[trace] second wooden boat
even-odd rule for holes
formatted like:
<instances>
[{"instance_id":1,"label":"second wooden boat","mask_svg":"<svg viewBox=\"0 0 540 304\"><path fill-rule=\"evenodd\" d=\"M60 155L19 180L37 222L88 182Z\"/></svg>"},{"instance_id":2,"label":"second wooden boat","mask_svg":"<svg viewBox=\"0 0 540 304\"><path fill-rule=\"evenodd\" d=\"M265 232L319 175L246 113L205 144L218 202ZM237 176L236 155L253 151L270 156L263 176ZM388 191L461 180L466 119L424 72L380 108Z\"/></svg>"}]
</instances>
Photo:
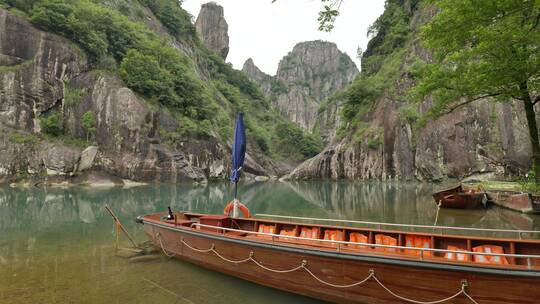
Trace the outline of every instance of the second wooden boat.
<instances>
[{"instance_id":1,"label":"second wooden boat","mask_svg":"<svg viewBox=\"0 0 540 304\"><path fill-rule=\"evenodd\" d=\"M454 187L438 191L433 193L433 197L436 203L443 208L470 209L477 209L486 207L488 201L485 192L470 188L471 189L465 189L461 184Z\"/></svg>"},{"instance_id":2,"label":"second wooden boat","mask_svg":"<svg viewBox=\"0 0 540 304\"><path fill-rule=\"evenodd\" d=\"M487 194L490 201L499 206L516 211L526 213L540 213L540 197L529 193L517 191L499 190L488 190Z\"/></svg>"}]
</instances>

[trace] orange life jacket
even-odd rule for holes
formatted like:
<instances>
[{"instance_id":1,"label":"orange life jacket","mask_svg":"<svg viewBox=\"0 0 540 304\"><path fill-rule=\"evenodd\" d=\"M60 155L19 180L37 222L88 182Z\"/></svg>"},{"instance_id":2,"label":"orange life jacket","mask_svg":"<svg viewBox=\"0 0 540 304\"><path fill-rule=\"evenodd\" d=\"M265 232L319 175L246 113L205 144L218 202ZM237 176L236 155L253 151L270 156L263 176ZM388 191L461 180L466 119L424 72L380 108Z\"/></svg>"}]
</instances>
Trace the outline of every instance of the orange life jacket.
<instances>
[{"instance_id":1,"label":"orange life jacket","mask_svg":"<svg viewBox=\"0 0 540 304\"><path fill-rule=\"evenodd\" d=\"M479 255L473 255L473 260L478 263L495 264L505 265L509 264L505 256L501 256ZM483 245L472 248L474 252L485 253L491 253L504 254L503 247L494 245Z\"/></svg>"},{"instance_id":2,"label":"orange life jacket","mask_svg":"<svg viewBox=\"0 0 540 304\"><path fill-rule=\"evenodd\" d=\"M406 235L405 240L405 246L407 247L424 248L433 248L432 244L431 237L423 236L410 235ZM418 250L410 249L406 249L405 252L407 254L416 255L420 255L422 251ZM430 251L424 251L422 256L428 257L432 256L432 252Z\"/></svg>"},{"instance_id":3,"label":"orange life jacket","mask_svg":"<svg viewBox=\"0 0 540 304\"><path fill-rule=\"evenodd\" d=\"M379 234L375 235L375 243L381 245L397 246L397 239L387 235L382 234ZM396 248L388 248L376 247L376 250L390 252L396 252Z\"/></svg>"},{"instance_id":4,"label":"orange life jacket","mask_svg":"<svg viewBox=\"0 0 540 304\"><path fill-rule=\"evenodd\" d=\"M302 227L301 230L300 237L304 238L308 238L319 239L319 236L320 228L316 227L311 228L309 227Z\"/></svg>"},{"instance_id":5,"label":"orange life jacket","mask_svg":"<svg viewBox=\"0 0 540 304\"><path fill-rule=\"evenodd\" d=\"M368 241L369 241L367 236L361 233L355 232L353 232L349 234L349 240L350 242L361 243L368 243ZM357 245L349 245L349 247L357 249L365 249L366 247L367 246Z\"/></svg>"},{"instance_id":6,"label":"orange life jacket","mask_svg":"<svg viewBox=\"0 0 540 304\"><path fill-rule=\"evenodd\" d=\"M280 235L289 236L296 236L297 229L295 228L290 228L288 229L281 229L280 233L279 233ZM280 240L289 241L295 241L295 239L291 238L280 238Z\"/></svg>"},{"instance_id":7,"label":"orange life jacket","mask_svg":"<svg viewBox=\"0 0 540 304\"><path fill-rule=\"evenodd\" d=\"M270 225L260 224L258 228L258 232L261 233L275 234L275 229L276 229L275 225ZM271 239L272 237L273 236L265 235L257 235L257 237Z\"/></svg>"},{"instance_id":8,"label":"orange life jacket","mask_svg":"<svg viewBox=\"0 0 540 304\"><path fill-rule=\"evenodd\" d=\"M324 236L324 240L340 241L344 241L344 235L343 231L337 230L325 230ZM329 245L335 247L339 246L338 245L337 243L331 243L325 242L325 245Z\"/></svg>"},{"instance_id":9,"label":"orange life jacket","mask_svg":"<svg viewBox=\"0 0 540 304\"><path fill-rule=\"evenodd\" d=\"M468 261L469 260L468 255L469 254L461 253L448 252L445 254L445 258L449 260L464 262ZM456 247L457 246L448 245L447 248L448 250L461 251L466 251L465 249Z\"/></svg>"}]
</instances>

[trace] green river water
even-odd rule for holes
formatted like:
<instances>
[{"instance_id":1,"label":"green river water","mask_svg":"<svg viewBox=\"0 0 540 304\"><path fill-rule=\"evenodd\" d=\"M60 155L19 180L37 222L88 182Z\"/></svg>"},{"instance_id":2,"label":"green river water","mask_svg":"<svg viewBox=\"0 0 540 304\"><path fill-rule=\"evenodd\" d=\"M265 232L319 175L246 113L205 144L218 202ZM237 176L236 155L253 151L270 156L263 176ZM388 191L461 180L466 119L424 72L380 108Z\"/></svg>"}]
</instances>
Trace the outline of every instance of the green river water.
<instances>
[{"instance_id":1,"label":"green river water","mask_svg":"<svg viewBox=\"0 0 540 304\"><path fill-rule=\"evenodd\" d=\"M175 209L220 214L233 191L229 183L211 183L203 186L183 185L157 185L126 188L92 188L86 187L13 189L0 187L0 303L247 303L318 303L314 300L278 291L203 269L185 262L160 257L155 259L135 262L115 255L113 222L103 207L108 204L115 210L131 234L139 241L146 240L142 230L133 221L137 215L166 210L167 205ZM364 220L433 225L437 209L431 197L434 185L420 184L370 182L301 182L297 183L266 182L241 185L241 198L254 214L262 213L325 218ZM540 216L524 215L498 208L484 210L441 210L438 217L438 225L539 230ZM129 245L124 239L121 244Z\"/></svg>"}]
</instances>

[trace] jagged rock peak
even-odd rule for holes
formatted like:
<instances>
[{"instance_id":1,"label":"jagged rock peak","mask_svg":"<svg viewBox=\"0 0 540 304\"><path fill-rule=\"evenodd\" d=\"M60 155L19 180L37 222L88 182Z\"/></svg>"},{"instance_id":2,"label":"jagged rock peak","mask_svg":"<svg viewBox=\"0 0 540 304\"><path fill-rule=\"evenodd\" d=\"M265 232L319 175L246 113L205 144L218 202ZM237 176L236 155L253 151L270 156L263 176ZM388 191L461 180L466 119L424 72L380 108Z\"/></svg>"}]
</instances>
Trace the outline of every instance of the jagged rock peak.
<instances>
[{"instance_id":1,"label":"jagged rock peak","mask_svg":"<svg viewBox=\"0 0 540 304\"><path fill-rule=\"evenodd\" d=\"M197 31L206 47L220 55L225 60L229 51L229 46L228 25L224 17L224 11L223 7L214 2L208 2L210 3L203 4L200 11L195 24Z\"/></svg>"},{"instance_id":2,"label":"jagged rock peak","mask_svg":"<svg viewBox=\"0 0 540 304\"><path fill-rule=\"evenodd\" d=\"M265 73L258 68L255 64L252 58L248 58L245 62L243 66L242 71L248 75L251 79L260 84L261 84L261 82L265 81L271 78L271 76Z\"/></svg>"},{"instance_id":3,"label":"jagged rock peak","mask_svg":"<svg viewBox=\"0 0 540 304\"><path fill-rule=\"evenodd\" d=\"M312 130L315 125L320 104L334 93L344 88L351 83L359 72L356 66L349 56L338 49L335 43L318 40L299 43L280 62L273 88L278 88L274 105L282 114L305 129Z\"/></svg>"},{"instance_id":4,"label":"jagged rock peak","mask_svg":"<svg viewBox=\"0 0 540 304\"><path fill-rule=\"evenodd\" d=\"M314 95L318 101L324 100L337 89L340 89L350 83L359 72L356 66L349 56L338 49L336 43L318 40L298 43L288 55L283 58L280 62L277 73L277 78L287 82L294 82L300 80L314 81L317 80L324 80L317 83L311 83L315 86L309 86L316 91Z\"/></svg>"}]
</instances>

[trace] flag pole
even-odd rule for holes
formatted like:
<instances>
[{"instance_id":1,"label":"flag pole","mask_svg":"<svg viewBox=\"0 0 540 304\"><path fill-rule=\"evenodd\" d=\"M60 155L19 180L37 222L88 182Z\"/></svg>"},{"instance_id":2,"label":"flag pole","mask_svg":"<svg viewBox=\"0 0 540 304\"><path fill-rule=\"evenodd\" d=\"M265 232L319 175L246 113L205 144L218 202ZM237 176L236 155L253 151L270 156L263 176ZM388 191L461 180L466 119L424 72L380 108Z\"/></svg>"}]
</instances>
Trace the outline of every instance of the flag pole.
<instances>
[{"instance_id":1,"label":"flag pole","mask_svg":"<svg viewBox=\"0 0 540 304\"><path fill-rule=\"evenodd\" d=\"M238 182L235 182L234 191L233 209L233 213L232 217L235 218L237 218L238 217L239 201L237 197L237 186Z\"/></svg>"},{"instance_id":2,"label":"flag pole","mask_svg":"<svg viewBox=\"0 0 540 304\"><path fill-rule=\"evenodd\" d=\"M238 217L239 209L240 204L238 198L238 183L243 164L244 164L246 148L246 140L245 129L243 121L243 113L239 112L237 117L232 148L232 153L231 158L232 162L231 181L234 182L234 197L233 204L232 217L234 218Z\"/></svg>"}]
</instances>

